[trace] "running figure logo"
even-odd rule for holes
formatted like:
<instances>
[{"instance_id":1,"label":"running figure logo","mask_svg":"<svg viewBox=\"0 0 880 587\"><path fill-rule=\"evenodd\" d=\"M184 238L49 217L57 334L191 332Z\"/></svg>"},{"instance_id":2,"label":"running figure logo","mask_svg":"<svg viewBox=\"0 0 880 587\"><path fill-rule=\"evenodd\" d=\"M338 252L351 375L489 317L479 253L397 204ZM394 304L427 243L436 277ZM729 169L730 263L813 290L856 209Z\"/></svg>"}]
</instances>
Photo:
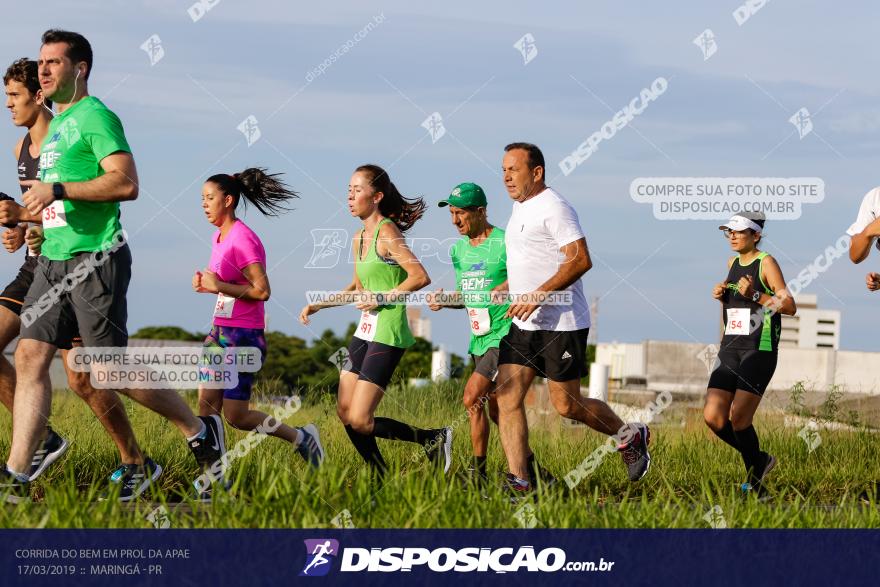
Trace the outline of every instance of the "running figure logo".
<instances>
[{"instance_id":1,"label":"running figure logo","mask_svg":"<svg viewBox=\"0 0 880 587\"><path fill-rule=\"evenodd\" d=\"M149 57L151 66L155 65L164 57L165 53L161 39L157 34L153 34L139 47L146 52Z\"/></svg>"},{"instance_id":2,"label":"running figure logo","mask_svg":"<svg viewBox=\"0 0 880 587\"><path fill-rule=\"evenodd\" d=\"M343 229L314 229L310 230L313 241L313 252L308 262L306 263L305 268L332 268L336 266L340 260L341 254L345 249L348 238L347 232Z\"/></svg>"},{"instance_id":3,"label":"running figure logo","mask_svg":"<svg viewBox=\"0 0 880 587\"><path fill-rule=\"evenodd\" d=\"M802 139L813 130L813 125L810 112L806 108L802 108L789 118L789 121L796 127L800 139Z\"/></svg>"},{"instance_id":4,"label":"running figure logo","mask_svg":"<svg viewBox=\"0 0 880 587\"><path fill-rule=\"evenodd\" d=\"M338 554L339 548L339 544L337 540L331 539L308 539L304 541L307 554L307 558L305 566L299 576L323 576L327 574L331 567L331 557L335 558Z\"/></svg>"},{"instance_id":5,"label":"running figure logo","mask_svg":"<svg viewBox=\"0 0 880 587\"><path fill-rule=\"evenodd\" d=\"M438 112L434 112L421 123L421 126L427 130L432 140L432 144L436 143L446 132L443 122L442 117Z\"/></svg>"},{"instance_id":6,"label":"running figure logo","mask_svg":"<svg viewBox=\"0 0 880 587\"><path fill-rule=\"evenodd\" d=\"M255 116L250 115L242 121L236 128L245 136L248 147L252 146L255 142L259 140L261 136L261 132L258 125L258 122Z\"/></svg>"},{"instance_id":7,"label":"running figure logo","mask_svg":"<svg viewBox=\"0 0 880 587\"><path fill-rule=\"evenodd\" d=\"M702 50L704 61L708 60L717 50L714 33L711 29L706 29L692 41L696 45Z\"/></svg>"},{"instance_id":8,"label":"running figure logo","mask_svg":"<svg viewBox=\"0 0 880 587\"><path fill-rule=\"evenodd\" d=\"M538 53L538 50L536 45L534 36L530 33L527 33L517 41L513 46L516 49L521 53L524 61L524 65L526 65L536 57Z\"/></svg>"}]
</instances>

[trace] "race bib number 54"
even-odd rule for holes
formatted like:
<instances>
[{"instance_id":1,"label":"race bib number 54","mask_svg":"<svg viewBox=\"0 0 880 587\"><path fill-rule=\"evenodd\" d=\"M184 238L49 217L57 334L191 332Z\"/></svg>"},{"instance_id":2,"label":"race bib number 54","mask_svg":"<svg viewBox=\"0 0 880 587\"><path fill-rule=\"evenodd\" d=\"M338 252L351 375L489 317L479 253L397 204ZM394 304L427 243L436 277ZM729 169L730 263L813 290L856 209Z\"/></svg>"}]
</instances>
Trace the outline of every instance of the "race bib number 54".
<instances>
[{"instance_id":1,"label":"race bib number 54","mask_svg":"<svg viewBox=\"0 0 880 587\"><path fill-rule=\"evenodd\" d=\"M729 308L727 311L727 322L725 332L726 335L748 335L751 317L749 308Z\"/></svg>"},{"instance_id":2,"label":"race bib number 54","mask_svg":"<svg viewBox=\"0 0 880 587\"><path fill-rule=\"evenodd\" d=\"M65 210L64 209L63 201L59 200L54 200L51 205L45 208L42 213L42 223L44 228L54 228L67 226Z\"/></svg>"},{"instance_id":3,"label":"race bib number 54","mask_svg":"<svg viewBox=\"0 0 880 587\"><path fill-rule=\"evenodd\" d=\"M220 293L218 293L214 311L214 317L227 318L232 318L233 310L236 298Z\"/></svg>"}]
</instances>

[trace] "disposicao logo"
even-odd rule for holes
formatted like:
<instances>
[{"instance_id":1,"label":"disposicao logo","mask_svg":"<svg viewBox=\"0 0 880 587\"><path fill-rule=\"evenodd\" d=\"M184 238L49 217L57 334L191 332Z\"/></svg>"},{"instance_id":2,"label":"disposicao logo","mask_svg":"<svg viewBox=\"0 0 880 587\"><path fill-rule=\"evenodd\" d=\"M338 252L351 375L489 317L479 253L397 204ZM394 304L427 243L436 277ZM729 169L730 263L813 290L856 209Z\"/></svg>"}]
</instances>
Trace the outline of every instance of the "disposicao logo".
<instances>
[{"instance_id":1,"label":"disposicao logo","mask_svg":"<svg viewBox=\"0 0 880 587\"><path fill-rule=\"evenodd\" d=\"M339 554L339 541L332 539L323 539L308 539L304 540L307 556L305 565L299 576L323 576L327 575L331 568L333 559Z\"/></svg>"}]
</instances>

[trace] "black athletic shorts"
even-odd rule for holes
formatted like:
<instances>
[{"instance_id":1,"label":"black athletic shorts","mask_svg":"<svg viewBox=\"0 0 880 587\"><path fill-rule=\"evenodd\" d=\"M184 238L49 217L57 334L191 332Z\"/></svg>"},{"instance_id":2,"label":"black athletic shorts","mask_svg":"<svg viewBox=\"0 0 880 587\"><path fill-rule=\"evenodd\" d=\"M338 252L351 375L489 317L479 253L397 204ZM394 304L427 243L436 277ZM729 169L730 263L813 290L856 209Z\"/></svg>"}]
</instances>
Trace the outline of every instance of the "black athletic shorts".
<instances>
[{"instance_id":1,"label":"black athletic shorts","mask_svg":"<svg viewBox=\"0 0 880 587\"><path fill-rule=\"evenodd\" d=\"M64 349L79 332L85 347L126 347L128 339L126 295L131 276L131 254L127 244L109 253L81 253L66 261L52 261L42 256L38 258L33 283L25 299L21 315L21 338L42 341Z\"/></svg>"},{"instance_id":2,"label":"black athletic shorts","mask_svg":"<svg viewBox=\"0 0 880 587\"><path fill-rule=\"evenodd\" d=\"M349 358L351 365L343 368L347 371L359 375L358 379L367 381L374 384L384 390L390 381L393 374L406 349L387 345L376 342L369 342L353 336L348 347Z\"/></svg>"},{"instance_id":3,"label":"black athletic shorts","mask_svg":"<svg viewBox=\"0 0 880 587\"><path fill-rule=\"evenodd\" d=\"M741 390L762 396L766 390L774 374L779 353L767 351L731 349L726 348L719 351L717 365L710 377L708 387L724 390L733 393L737 390Z\"/></svg>"},{"instance_id":4,"label":"black athletic shorts","mask_svg":"<svg viewBox=\"0 0 880 587\"><path fill-rule=\"evenodd\" d=\"M493 382L496 380L499 361L499 347L489 348L483 355L478 355L470 354L474 365L474 372L478 373Z\"/></svg>"},{"instance_id":5,"label":"black athletic shorts","mask_svg":"<svg viewBox=\"0 0 880 587\"><path fill-rule=\"evenodd\" d=\"M558 382L570 381L586 376L588 372L586 353L589 328L574 331L522 330L514 323L505 337L501 340L499 350L499 365L514 364L526 366L536 370L539 376Z\"/></svg>"},{"instance_id":6,"label":"black athletic shorts","mask_svg":"<svg viewBox=\"0 0 880 587\"><path fill-rule=\"evenodd\" d=\"M37 263L38 256L27 256L24 262L13 281L8 284L0 295L0 304L16 314L20 316L24 300L26 295L34 278L34 273Z\"/></svg>"}]
</instances>

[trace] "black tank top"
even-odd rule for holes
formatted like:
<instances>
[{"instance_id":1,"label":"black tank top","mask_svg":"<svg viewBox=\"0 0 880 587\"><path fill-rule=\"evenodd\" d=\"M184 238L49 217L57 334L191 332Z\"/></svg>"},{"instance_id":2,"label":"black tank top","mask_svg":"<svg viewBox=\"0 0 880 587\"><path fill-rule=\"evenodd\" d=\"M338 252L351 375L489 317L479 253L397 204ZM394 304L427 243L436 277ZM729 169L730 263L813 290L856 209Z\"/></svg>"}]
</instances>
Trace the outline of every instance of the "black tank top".
<instances>
[{"instance_id":1,"label":"black tank top","mask_svg":"<svg viewBox=\"0 0 880 587\"><path fill-rule=\"evenodd\" d=\"M781 331L781 314L774 312L755 302L740 295L737 289L737 283L743 276L751 276L754 290L773 296L774 292L761 280L761 269L764 258L769 255L762 251L752 262L744 266L740 264L739 256L733 261L727 277L728 285L722 298L725 327L721 348L777 352Z\"/></svg>"},{"instance_id":2,"label":"black tank top","mask_svg":"<svg viewBox=\"0 0 880 587\"><path fill-rule=\"evenodd\" d=\"M39 155L35 157L30 156L30 148L32 144L30 133L27 133L24 138L18 160L18 177L20 181L39 179ZM27 246L24 246L26 258L33 256ZM28 186L20 185L22 195L28 190Z\"/></svg>"},{"instance_id":3,"label":"black tank top","mask_svg":"<svg viewBox=\"0 0 880 587\"><path fill-rule=\"evenodd\" d=\"M39 179L39 155L33 158L30 154L30 148L32 144L31 138L28 132L24 138L18 160L18 176L20 181ZM22 195L26 192L28 188L22 185L21 189Z\"/></svg>"}]
</instances>

